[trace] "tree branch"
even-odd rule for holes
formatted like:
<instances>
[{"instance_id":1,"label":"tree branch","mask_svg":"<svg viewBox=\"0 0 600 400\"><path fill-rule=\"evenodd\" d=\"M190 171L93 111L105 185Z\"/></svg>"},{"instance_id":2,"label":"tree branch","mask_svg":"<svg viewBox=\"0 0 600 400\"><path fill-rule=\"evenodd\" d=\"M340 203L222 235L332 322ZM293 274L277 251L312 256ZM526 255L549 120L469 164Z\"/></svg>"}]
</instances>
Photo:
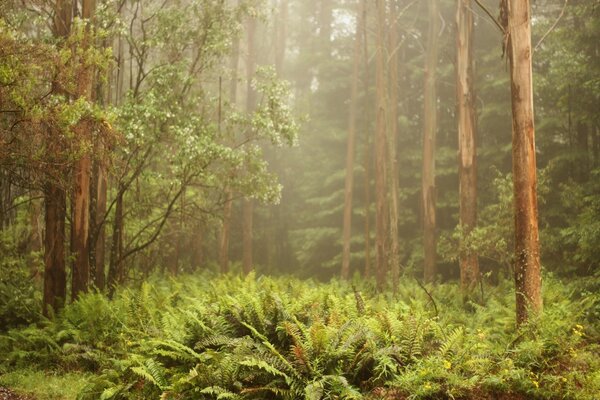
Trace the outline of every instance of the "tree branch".
<instances>
[{"instance_id":1,"label":"tree branch","mask_svg":"<svg viewBox=\"0 0 600 400\"><path fill-rule=\"evenodd\" d=\"M534 48L534 53L542 43L551 32L555 29L559 22L562 18L565 12L568 2L568 0L565 0L563 7L561 11L561 12L556 20L546 33L545 33L537 43Z\"/></svg>"}]
</instances>

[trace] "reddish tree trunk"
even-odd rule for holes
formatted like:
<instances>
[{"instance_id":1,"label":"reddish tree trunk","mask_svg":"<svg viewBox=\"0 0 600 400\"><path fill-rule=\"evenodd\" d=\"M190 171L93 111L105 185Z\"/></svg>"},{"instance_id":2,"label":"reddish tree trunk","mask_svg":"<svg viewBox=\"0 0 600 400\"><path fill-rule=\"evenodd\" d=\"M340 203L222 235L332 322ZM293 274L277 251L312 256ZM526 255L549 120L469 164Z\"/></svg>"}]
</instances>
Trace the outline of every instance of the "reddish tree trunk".
<instances>
[{"instance_id":1,"label":"reddish tree trunk","mask_svg":"<svg viewBox=\"0 0 600 400\"><path fill-rule=\"evenodd\" d=\"M531 21L529 0L504 0L508 18L506 26L508 37L508 53L510 61L511 91L512 95L513 135L512 141L515 229L515 262L516 302L517 323L521 324L542 311L541 282L541 274L537 212L537 187L532 74Z\"/></svg>"},{"instance_id":2,"label":"reddish tree trunk","mask_svg":"<svg viewBox=\"0 0 600 400\"><path fill-rule=\"evenodd\" d=\"M76 299L80 293L88 290L90 275L89 250L89 231L90 221L89 217L90 203L90 191L91 157L86 147L91 139L92 124L90 118L86 117L75 126L75 132L83 152L81 158L75 163L72 208L71 245L71 252L74 257L72 267L72 298ZM87 64L90 60L81 60L79 71L77 91L79 97L88 100L92 99L93 78L94 74L93 69ZM92 19L95 7L95 0L82 0L82 16L87 24L84 35L82 46L86 50L92 46Z\"/></svg>"},{"instance_id":3,"label":"reddish tree trunk","mask_svg":"<svg viewBox=\"0 0 600 400\"><path fill-rule=\"evenodd\" d=\"M228 188L226 190L226 198L223 213L223 223L219 239L219 261L220 269L221 273L229 273L229 243L231 219L231 216L233 197L232 189Z\"/></svg>"}]
</instances>

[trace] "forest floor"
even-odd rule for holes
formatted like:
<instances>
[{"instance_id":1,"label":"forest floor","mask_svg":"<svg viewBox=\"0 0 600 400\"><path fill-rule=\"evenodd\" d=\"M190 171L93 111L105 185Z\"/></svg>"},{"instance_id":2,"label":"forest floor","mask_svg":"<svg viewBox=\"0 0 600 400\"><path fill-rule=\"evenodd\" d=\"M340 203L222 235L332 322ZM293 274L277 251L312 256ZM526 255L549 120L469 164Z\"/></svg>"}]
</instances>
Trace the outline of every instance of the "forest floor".
<instances>
[{"instance_id":1,"label":"forest floor","mask_svg":"<svg viewBox=\"0 0 600 400\"><path fill-rule=\"evenodd\" d=\"M34 400L34 398L29 396L21 395L18 394L6 388L2 387L0 387L0 400Z\"/></svg>"},{"instance_id":2,"label":"forest floor","mask_svg":"<svg viewBox=\"0 0 600 400\"><path fill-rule=\"evenodd\" d=\"M241 400L276 399L328 400L333 399L419 399L504 400L549 399L597 400L600 392L600 283L593 279L564 281L549 275L544 277L544 314L518 330L515 326L514 286L510 280L485 285L474 300L464 304L457 282L428 286L426 292L413 278L403 278L398 293L377 293L372 282L320 282L285 278L200 275L154 280L135 288L122 288L111 301L100 293L88 293L62 311L53 321L44 320L0 335L0 387L11 388L0 392L9 400L30 400L237 399Z\"/></svg>"}]
</instances>

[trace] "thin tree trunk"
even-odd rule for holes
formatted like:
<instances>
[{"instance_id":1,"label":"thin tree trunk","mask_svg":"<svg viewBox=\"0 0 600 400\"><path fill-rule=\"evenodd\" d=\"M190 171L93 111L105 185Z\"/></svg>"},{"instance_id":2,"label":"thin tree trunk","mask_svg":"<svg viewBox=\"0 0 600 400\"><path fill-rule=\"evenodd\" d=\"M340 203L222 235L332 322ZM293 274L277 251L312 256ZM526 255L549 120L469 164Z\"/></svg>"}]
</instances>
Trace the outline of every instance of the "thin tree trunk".
<instances>
[{"instance_id":1,"label":"thin tree trunk","mask_svg":"<svg viewBox=\"0 0 600 400\"><path fill-rule=\"evenodd\" d=\"M423 151L422 191L424 249L424 278L426 282L432 282L436 276L436 208L435 169L435 155L437 123L436 71L438 60L438 50L439 42L438 38L440 27L438 5L438 0L428 0L428 13L429 23L427 49L425 69L424 102L424 128Z\"/></svg>"},{"instance_id":2,"label":"thin tree trunk","mask_svg":"<svg viewBox=\"0 0 600 400\"><path fill-rule=\"evenodd\" d=\"M95 270L94 281L95 285L99 290L103 291L105 287L105 263L106 233L105 224L103 219L107 209L107 178L105 168L102 163L98 162L98 169L96 199L96 210L95 231L97 235L95 239Z\"/></svg>"},{"instance_id":3,"label":"thin tree trunk","mask_svg":"<svg viewBox=\"0 0 600 400\"><path fill-rule=\"evenodd\" d=\"M108 283L109 292L112 296L118 283L123 279L121 277L122 273L122 263L121 259L122 255L122 232L124 224L123 217L123 194L120 187L115 202L115 211L112 230L112 238L108 276Z\"/></svg>"},{"instance_id":4,"label":"thin tree trunk","mask_svg":"<svg viewBox=\"0 0 600 400\"><path fill-rule=\"evenodd\" d=\"M343 224L343 247L341 275L342 279L348 279L350 271L350 262L351 246L350 246L352 226L352 204L354 177L354 167L356 140L356 119L358 98L359 70L361 47L363 16L364 0L360 4L360 9L357 10L357 21L354 48L353 72L349 116L349 123L346 162L345 193Z\"/></svg>"},{"instance_id":5,"label":"thin tree trunk","mask_svg":"<svg viewBox=\"0 0 600 400\"><path fill-rule=\"evenodd\" d=\"M225 274L229 272L229 243L231 219L232 210L233 194L231 188L227 187L226 190L226 198L223 213L223 223L219 239L219 258L220 272Z\"/></svg>"},{"instance_id":6,"label":"thin tree trunk","mask_svg":"<svg viewBox=\"0 0 600 400\"><path fill-rule=\"evenodd\" d=\"M364 276L368 279L371 275L371 232L370 219L371 197L371 178L370 174L371 168L371 143L369 110L371 106L369 100L369 90L370 86L369 81L370 74L369 63L368 43L367 20L367 1L361 0L362 4L363 22L363 44L364 48L363 52L364 72L364 111L366 115L364 136L365 140L364 161L364 168L365 172L364 181L364 196L365 206L364 204L365 220L364 232L365 240L365 257Z\"/></svg>"},{"instance_id":7,"label":"thin tree trunk","mask_svg":"<svg viewBox=\"0 0 600 400\"><path fill-rule=\"evenodd\" d=\"M243 270L244 274L250 273L253 269L253 203L252 199L244 199L243 202Z\"/></svg>"},{"instance_id":8,"label":"thin tree trunk","mask_svg":"<svg viewBox=\"0 0 600 400\"><path fill-rule=\"evenodd\" d=\"M256 19L251 17L248 21L248 52L246 68L247 77L246 106L247 112L253 112L256 104L256 94L251 83L255 72L256 56L255 36L256 32ZM252 271L253 267L253 203L252 199L243 199L243 272L247 274Z\"/></svg>"},{"instance_id":9,"label":"thin tree trunk","mask_svg":"<svg viewBox=\"0 0 600 400\"><path fill-rule=\"evenodd\" d=\"M221 273L229 273L229 244L231 220L233 195L233 192L230 186L225 187L226 198L223 213L223 223L219 237L219 254L218 254L220 269ZM240 41L239 37L235 37L233 42L230 63L231 72L232 76L230 81L229 100L232 105L237 104L238 80L238 66L240 55Z\"/></svg>"},{"instance_id":10,"label":"thin tree trunk","mask_svg":"<svg viewBox=\"0 0 600 400\"><path fill-rule=\"evenodd\" d=\"M398 226L399 216L399 176L397 154L398 128L397 120L398 114L398 29L398 9L396 0L390 0L390 10L391 20L389 32L388 50L389 58L389 78L390 76L389 89L390 96L389 105L389 128L388 132L389 138L388 152L389 188L390 250L390 254L389 263L390 267L393 291L397 293L400 273L400 254Z\"/></svg>"},{"instance_id":11,"label":"thin tree trunk","mask_svg":"<svg viewBox=\"0 0 600 400\"><path fill-rule=\"evenodd\" d=\"M383 289L386 272L387 260L387 248L386 244L388 232L387 225L387 215L388 211L386 193L386 140L386 88L384 50L385 36L384 31L386 22L385 15L385 0L376 0L377 12L377 36L376 59L376 83L377 109L376 126L375 149L375 180L376 202L376 251L377 255L376 270L376 277L377 285L379 290Z\"/></svg>"},{"instance_id":12,"label":"thin tree trunk","mask_svg":"<svg viewBox=\"0 0 600 400\"><path fill-rule=\"evenodd\" d=\"M71 252L74 257L72 267L72 298L76 299L80 293L88 290L90 275L89 250L89 227L91 156L86 149L80 159L75 163L74 172L74 181L72 207ZM90 66L81 64L77 90L79 97L88 100L92 100L93 79L94 73ZM82 16L87 24L84 35L82 46L85 50L92 47L92 22L95 6L95 0L82 0ZM75 128L76 135L79 139L80 146L85 146L91 138L92 123L86 116Z\"/></svg>"},{"instance_id":13,"label":"thin tree trunk","mask_svg":"<svg viewBox=\"0 0 600 400\"><path fill-rule=\"evenodd\" d=\"M287 34L288 12L288 0L281 0L279 14L276 20L276 35L275 58L275 68L278 75L280 77L283 70L283 65L285 57Z\"/></svg>"},{"instance_id":14,"label":"thin tree trunk","mask_svg":"<svg viewBox=\"0 0 600 400\"><path fill-rule=\"evenodd\" d=\"M508 35L508 53L510 61L511 90L512 94L513 136L512 142L515 227L515 270L517 323L521 324L542 312L541 281L541 270L539 252L539 240L537 214L537 188L533 95L530 0L504 0L508 17L506 29Z\"/></svg>"},{"instance_id":15,"label":"thin tree trunk","mask_svg":"<svg viewBox=\"0 0 600 400\"><path fill-rule=\"evenodd\" d=\"M457 87L459 166L459 223L462 229L463 238L471 233L477 223L477 174L476 151L476 120L473 66L473 14L471 10L471 0L457 0ZM476 253L464 249L464 244L460 243L461 250L459 257L462 296L468 296L476 286L479 281L479 268L478 257Z\"/></svg>"}]
</instances>

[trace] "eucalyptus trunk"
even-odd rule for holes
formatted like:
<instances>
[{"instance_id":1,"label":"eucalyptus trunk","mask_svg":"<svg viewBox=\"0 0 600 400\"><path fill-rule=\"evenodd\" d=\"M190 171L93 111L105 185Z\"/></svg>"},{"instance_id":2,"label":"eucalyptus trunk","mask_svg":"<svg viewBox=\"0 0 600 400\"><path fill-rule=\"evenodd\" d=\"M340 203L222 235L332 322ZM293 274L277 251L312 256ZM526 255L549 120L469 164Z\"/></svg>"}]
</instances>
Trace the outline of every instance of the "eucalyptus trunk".
<instances>
[{"instance_id":1,"label":"eucalyptus trunk","mask_svg":"<svg viewBox=\"0 0 600 400\"><path fill-rule=\"evenodd\" d=\"M399 217L399 177L397 153L398 131L398 66L398 48L399 44L398 39L399 34L398 29L398 22L399 12L396 0L390 0L390 9L391 21L389 31L388 49L389 59L389 120L388 162L389 180L388 185L389 189L389 210L390 248L389 263L393 289L396 293L398 289L400 270L400 252L398 227Z\"/></svg>"},{"instance_id":2,"label":"eucalyptus trunk","mask_svg":"<svg viewBox=\"0 0 600 400\"><path fill-rule=\"evenodd\" d=\"M510 64L512 111L512 142L515 232L515 263L516 303L517 323L521 324L542 312L541 284L542 286L537 213L537 188L532 69L531 22L531 10L529 0L502 0L507 16L505 27L507 38L507 48Z\"/></svg>"},{"instance_id":3,"label":"eucalyptus trunk","mask_svg":"<svg viewBox=\"0 0 600 400\"><path fill-rule=\"evenodd\" d=\"M359 69L361 53L363 22L364 24L363 16L364 0L360 4L360 9L357 10L357 22L354 46L353 71L352 79L350 105L348 127L348 135L346 161L345 192L344 199L343 232L343 247L341 276L344 280L349 278L351 248L350 244L352 227L352 205L354 178L354 169L356 146L356 133L359 73Z\"/></svg>"},{"instance_id":4,"label":"eucalyptus trunk","mask_svg":"<svg viewBox=\"0 0 600 400\"><path fill-rule=\"evenodd\" d=\"M459 224L462 229L459 260L460 269L461 287L464 296L468 296L476 286L479 281L479 265L477 253L465 248L464 238L470 234L477 224L477 170L476 147L476 117L473 66L473 14L471 10L471 0L457 0L457 59L456 63L457 83L458 134L459 154Z\"/></svg>"},{"instance_id":5,"label":"eucalyptus trunk","mask_svg":"<svg viewBox=\"0 0 600 400\"><path fill-rule=\"evenodd\" d=\"M91 158L90 152L86 148L91 141L93 128L91 117L86 116L75 126L75 133L78 138L82 153L81 158L74 163L74 179L72 203L71 252L73 256L72 273L72 298L76 299L80 293L88 290L90 278L90 263L89 256L90 196ZM92 101L92 95L94 76L93 68L87 64L91 61L83 59L80 63L77 90L78 97L88 101ZM92 23L95 7L95 0L83 0L81 9L82 17L86 24L83 39L81 46L85 50L93 47Z\"/></svg>"},{"instance_id":6,"label":"eucalyptus trunk","mask_svg":"<svg viewBox=\"0 0 600 400\"><path fill-rule=\"evenodd\" d=\"M386 144L387 139L386 134L386 91L385 56L384 52L385 42L385 0L376 0L377 14L376 77L376 125L375 148L375 182L376 204L376 279L378 288L383 290L387 267L387 247L386 243L388 238L387 220L388 208L387 204L386 185L387 180L386 171Z\"/></svg>"},{"instance_id":7,"label":"eucalyptus trunk","mask_svg":"<svg viewBox=\"0 0 600 400\"><path fill-rule=\"evenodd\" d=\"M254 74L256 66L256 46L255 42L256 30L256 19L252 17L248 21L248 29L247 33L248 47L248 51L246 63L246 78L247 82L246 93L246 108L248 112L254 111L256 104L256 94L251 84ZM253 268L253 219L254 205L252 199L243 199L243 272L247 274L251 272Z\"/></svg>"},{"instance_id":8,"label":"eucalyptus trunk","mask_svg":"<svg viewBox=\"0 0 600 400\"><path fill-rule=\"evenodd\" d=\"M436 276L436 196L435 171L435 160L437 121L436 69L438 61L440 20L439 13L438 0L428 0L428 14L429 22L425 73L424 96L424 124L423 147L422 186L423 231L424 239L424 278L426 282L432 282Z\"/></svg>"},{"instance_id":9,"label":"eucalyptus trunk","mask_svg":"<svg viewBox=\"0 0 600 400\"><path fill-rule=\"evenodd\" d=\"M44 190L45 224L44 251L44 278L43 311L44 315L49 316L50 310L57 311L63 307L66 299L65 234L66 204L66 193L60 183L50 178ZM64 40L70 34L72 19L72 4L70 0L57 0L55 3L53 29L54 36ZM60 153L63 145L58 141L59 132L52 132L47 146L50 157ZM53 82L53 91L58 94L66 93L59 82ZM51 172L60 175L64 172L59 169Z\"/></svg>"}]
</instances>

